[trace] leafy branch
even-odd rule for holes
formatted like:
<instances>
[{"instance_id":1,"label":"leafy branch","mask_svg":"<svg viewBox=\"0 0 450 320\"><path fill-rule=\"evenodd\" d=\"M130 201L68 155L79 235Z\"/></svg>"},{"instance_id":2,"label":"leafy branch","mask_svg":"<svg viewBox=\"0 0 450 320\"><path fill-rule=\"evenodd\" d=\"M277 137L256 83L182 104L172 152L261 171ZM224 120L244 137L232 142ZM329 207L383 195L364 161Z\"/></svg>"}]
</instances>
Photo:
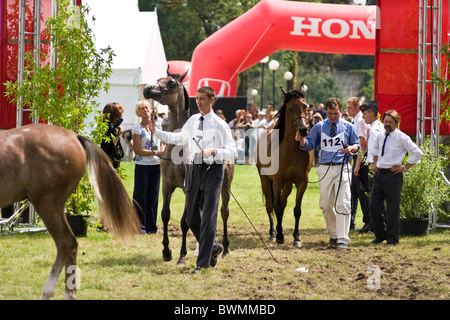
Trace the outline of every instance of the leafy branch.
<instances>
[{"instance_id":1,"label":"leafy branch","mask_svg":"<svg viewBox=\"0 0 450 320\"><path fill-rule=\"evenodd\" d=\"M57 67L53 67L49 64L41 65L40 60L37 64L31 51L25 55L24 81L20 82L9 82L5 83L8 98L15 103L20 103L19 97L24 97L20 107L31 109L36 116L43 121L71 130L78 134L82 134L91 128L91 139L99 145L107 129L107 125L104 121L100 111L98 111L99 104L93 100L99 95L100 91L109 89L108 80L112 71L113 50L109 47L98 51L95 45L93 32L86 19L90 9L86 6L72 6L69 0L57 0L58 14L47 19L45 32L50 38L57 57ZM77 188L76 192L69 198L66 208L68 212L76 214L90 211L94 196L88 179L85 174ZM89 115L95 113L95 122L87 124L86 120ZM42 61L46 60L46 54L41 51Z\"/></svg>"}]
</instances>

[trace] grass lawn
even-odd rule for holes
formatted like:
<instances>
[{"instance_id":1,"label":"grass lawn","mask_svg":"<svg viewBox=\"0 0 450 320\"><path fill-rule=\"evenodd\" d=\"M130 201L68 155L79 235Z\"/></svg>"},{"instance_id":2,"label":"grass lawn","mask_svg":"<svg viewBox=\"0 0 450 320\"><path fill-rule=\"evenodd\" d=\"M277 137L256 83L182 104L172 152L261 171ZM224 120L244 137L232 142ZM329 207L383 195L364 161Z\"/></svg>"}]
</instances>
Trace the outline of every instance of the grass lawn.
<instances>
[{"instance_id":1,"label":"grass lawn","mask_svg":"<svg viewBox=\"0 0 450 320\"><path fill-rule=\"evenodd\" d=\"M310 183L304 197L300 227L300 238L304 247L297 249L292 247L294 192L292 194L283 220L285 244L268 243L269 226L257 172L255 166L236 166L235 178L232 185L232 191L278 262L274 261L234 199L230 203L229 233L230 237L230 255L225 259L219 259L217 266L194 276L190 272L195 266L195 240L192 233L188 233L188 251L186 267L176 266L181 241L180 220L184 202L184 196L180 189L175 192L171 205L170 242L174 259L170 263L162 260L162 221L158 218L159 232L155 235L139 235L134 243L123 244L114 239L110 234L90 229L87 237L79 238L78 264L81 272L80 286L77 299L146 299L179 300L217 299L221 300L250 299L266 300L275 299L287 300L300 299L361 299L368 300L391 299L450 299L450 230L439 230L424 237L401 237L399 246L370 245L373 235L361 235L354 231L350 233L351 243L348 251L341 252L328 248L328 236L325 232L325 223L318 205L319 194L317 183ZM50 271L56 252L52 238L47 233L0 235L0 299L38 299ZM131 195L133 190L134 163L123 163L128 172L124 184ZM64 299L64 279L61 275L55 295L56 299ZM222 240L222 222L219 216L217 239ZM309 181L318 181L314 168ZM361 215L358 211L357 228L362 226ZM374 286L376 276L379 286Z\"/></svg>"}]
</instances>

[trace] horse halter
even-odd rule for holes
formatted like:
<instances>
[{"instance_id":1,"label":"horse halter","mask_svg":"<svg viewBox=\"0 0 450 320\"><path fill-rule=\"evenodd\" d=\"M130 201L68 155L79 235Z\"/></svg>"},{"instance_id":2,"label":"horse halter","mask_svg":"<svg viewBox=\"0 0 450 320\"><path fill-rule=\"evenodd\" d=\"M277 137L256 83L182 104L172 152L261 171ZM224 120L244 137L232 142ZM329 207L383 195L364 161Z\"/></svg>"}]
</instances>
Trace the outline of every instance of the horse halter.
<instances>
[{"instance_id":1,"label":"horse halter","mask_svg":"<svg viewBox=\"0 0 450 320\"><path fill-rule=\"evenodd\" d=\"M304 96L302 92L295 90L289 92L285 95L284 104L287 105L288 101L293 98L298 99L304 99ZM300 128L301 129L299 125L296 124L300 122L300 119L306 119L306 116L301 115L292 120L292 124L296 131L300 132ZM303 106L304 103L307 107L309 105L305 102L306 103L301 102ZM305 128L307 127L307 124L303 121Z\"/></svg>"},{"instance_id":2,"label":"horse halter","mask_svg":"<svg viewBox=\"0 0 450 320\"><path fill-rule=\"evenodd\" d=\"M307 126L303 120L304 127L301 127L297 125L301 120L302 119L306 119L306 117L304 116L300 116L293 120L293 126L296 130L298 132L303 136L306 136L307 134ZM306 133L305 131L306 128Z\"/></svg>"},{"instance_id":3,"label":"horse halter","mask_svg":"<svg viewBox=\"0 0 450 320\"><path fill-rule=\"evenodd\" d=\"M292 120L293 127L300 133L302 132L300 130L302 129L298 124L301 120L303 123L305 128L307 128L307 125L304 120L303 122L302 120L302 119L306 119L306 116L301 115ZM307 104L306 105L307 107Z\"/></svg>"},{"instance_id":4,"label":"horse halter","mask_svg":"<svg viewBox=\"0 0 450 320\"><path fill-rule=\"evenodd\" d=\"M169 88L164 90L162 86L158 80L157 84L159 88L161 95L161 99L169 93L171 89ZM182 84L181 86L180 86L176 89L177 91L183 88ZM179 82L174 79L176 84L177 83Z\"/></svg>"}]
</instances>

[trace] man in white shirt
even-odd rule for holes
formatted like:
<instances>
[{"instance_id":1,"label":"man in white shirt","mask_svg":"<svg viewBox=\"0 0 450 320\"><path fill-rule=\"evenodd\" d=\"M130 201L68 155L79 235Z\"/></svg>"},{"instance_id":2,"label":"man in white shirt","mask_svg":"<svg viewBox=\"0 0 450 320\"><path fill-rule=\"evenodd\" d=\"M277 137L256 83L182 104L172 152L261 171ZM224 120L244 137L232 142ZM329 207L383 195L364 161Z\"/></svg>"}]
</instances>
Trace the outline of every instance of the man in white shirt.
<instances>
[{"instance_id":1,"label":"man in white shirt","mask_svg":"<svg viewBox=\"0 0 450 320\"><path fill-rule=\"evenodd\" d=\"M364 198L366 199L367 207L367 212L363 212L363 217L364 227L358 230L361 233L365 233L373 230L369 209L370 190L371 190L373 183L373 179L371 174L369 174L373 160L373 147L379 134L384 133L384 128L382 124L378 119L378 111L377 101L373 100L360 106L363 114L363 120L370 127L365 144L366 152L364 162L361 154L358 156L354 172L356 176L364 174L365 182Z\"/></svg>"},{"instance_id":2,"label":"man in white shirt","mask_svg":"<svg viewBox=\"0 0 450 320\"><path fill-rule=\"evenodd\" d=\"M417 145L413 143L410 137L398 129L398 125L400 121L400 115L394 110L389 110L384 113L383 118L385 133L378 136L373 149L373 160L375 175L370 200L370 211L375 234L375 238L371 243L375 244L380 243L386 240L389 245L396 245L399 241L399 216L400 196L402 188L403 178L403 172L405 172L415 164L419 162L422 155L422 151ZM401 165L406 152L410 152L410 157L406 165ZM384 211L384 201L386 201L386 211Z\"/></svg>"},{"instance_id":3,"label":"man in white shirt","mask_svg":"<svg viewBox=\"0 0 450 320\"><path fill-rule=\"evenodd\" d=\"M209 87L202 87L197 90L196 100L200 113L190 117L179 132L167 132L157 129L155 122L151 123L151 131L164 142L179 145L186 145L190 161L185 190L186 194L186 221L199 243L199 252L197 260L197 266L192 273L199 273L202 268L215 267L218 255L222 252L223 246L215 241L216 232L218 207L223 180L223 165L225 161L233 163L238 154L228 124L213 112L212 105L215 99L215 94L213 89Z\"/></svg>"}]
</instances>

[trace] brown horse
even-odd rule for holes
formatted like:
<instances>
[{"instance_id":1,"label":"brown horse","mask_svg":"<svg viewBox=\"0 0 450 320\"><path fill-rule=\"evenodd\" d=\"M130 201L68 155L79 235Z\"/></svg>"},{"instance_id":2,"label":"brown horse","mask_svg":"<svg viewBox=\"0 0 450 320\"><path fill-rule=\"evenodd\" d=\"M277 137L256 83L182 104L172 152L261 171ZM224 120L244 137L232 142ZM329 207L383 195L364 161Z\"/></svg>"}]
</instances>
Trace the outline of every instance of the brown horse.
<instances>
[{"instance_id":1,"label":"brown horse","mask_svg":"<svg viewBox=\"0 0 450 320\"><path fill-rule=\"evenodd\" d=\"M284 243L284 238L282 224L282 220L288 197L292 190L292 185L295 184L297 190L296 199L296 204L294 209L295 227L293 235L294 239L294 246L301 247L301 242L299 238L299 221L301 214L301 202L307 186L309 172L311 168L312 152L301 151L295 137L296 132L306 135L307 125L305 121L307 104L304 97L303 83L299 90L288 92L281 87L284 97L283 107L277 112L277 120L274 130L263 133L259 139L257 147L257 166L261 181L262 189L265 199L266 209L270 222L270 239L279 243ZM273 217L273 209L277 219L276 234L274 228Z\"/></svg>"},{"instance_id":2,"label":"brown horse","mask_svg":"<svg viewBox=\"0 0 450 320\"><path fill-rule=\"evenodd\" d=\"M66 280L65 299L76 299L76 289L73 285L69 285L69 280L74 279L78 244L68 224L64 211L66 200L75 189L84 173L87 163L89 175L94 186L99 204L99 213L105 222L120 238L125 239L138 233L139 229L138 220L130 199L121 181L104 152L92 142L85 138L63 128L45 124L37 124L9 130L0 133L0 150L2 150L2 160L0 168L0 176L2 180L0 187L0 208L25 199L29 199L35 208L54 240L57 250L57 256L48 279L42 293L41 299L49 299L53 296L59 276L64 265L66 272Z\"/></svg>"},{"instance_id":3,"label":"brown horse","mask_svg":"<svg viewBox=\"0 0 450 320\"><path fill-rule=\"evenodd\" d=\"M189 157L182 154L182 147L168 144L166 148L164 155L161 159L162 183L163 207L161 212L161 216L163 223L163 257L164 261L169 261L173 258L169 247L168 226L170 218L170 204L172 195L176 188L180 188L184 191L184 183L187 172ZM159 79L156 84L146 86L143 93L145 98L154 100L169 107L169 131L174 131L181 128L185 123L192 113L189 106L189 97L187 92L182 83L187 73L181 75L177 74L171 74L168 67L166 77ZM221 194L222 199L221 214L223 222L223 247L224 245L223 258L229 254L229 243L227 225L229 214L230 187L234 174L234 163L224 166L223 184ZM186 211L185 209L181 220L182 238L182 246L180 250L180 257L177 263L183 265L185 264L185 257L187 253L186 246L186 239L188 228L186 221ZM172 158L173 151L176 153L179 162L175 163Z\"/></svg>"}]
</instances>

